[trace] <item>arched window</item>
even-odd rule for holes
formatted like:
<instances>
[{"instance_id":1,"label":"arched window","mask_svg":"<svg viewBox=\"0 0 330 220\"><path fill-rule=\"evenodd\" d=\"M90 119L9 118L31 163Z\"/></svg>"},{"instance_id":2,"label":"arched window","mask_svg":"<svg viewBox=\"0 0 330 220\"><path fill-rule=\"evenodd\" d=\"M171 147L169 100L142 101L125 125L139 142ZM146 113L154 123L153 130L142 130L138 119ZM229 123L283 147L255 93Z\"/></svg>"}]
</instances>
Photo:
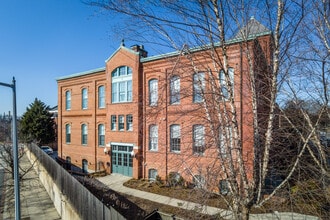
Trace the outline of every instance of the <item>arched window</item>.
<instances>
[{"instance_id":1,"label":"arched window","mask_svg":"<svg viewBox=\"0 0 330 220\"><path fill-rule=\"evenodd\" d=\"M170 80L170 104L179 104L180 102L180 78L177 76L172 76Z\"/></svg>"},{"instance_id":2,"label":"arched window","mask_svg":"<svg viewBox=\"0 0 330 220\"><path fill-rule=\"evenodd\" d=\"M127 102L131 102L132 100L132 70L130 67L126 66L122 66L117 68L112 72L112 103Z\"/></svg>"},{"instance_id":3,"label":"arched window","mask_svg":"<svg viewBox=\"0 0 330 220\"><path fill-rule=\"evenodd\" d=\"M67 156L66 159L66 168L67 170L71 170L71 157Z\"/></svg>"},{"instance_id":4,"label":"arched window","mask_svg":"<svg viewBox=\"0 0 330 220\"><path fill-rule=\"evenodd\" d=\"M82 109L87 109L88 107L88 92L87 88L83 88L85 89L82 89Z\"/></svg>"},{"instance_id":5,"label":"arched window","mask_svg":"<svg viewBox=\"0 0 330 220\"><path fill-rule=\"evenodd\" d=\"M71 108L71 91L66 91L65 94L65 102L66 100L65 104L65 108L66 110L70 110Z\"/></svg>"},{"instance_id":6,"label":"arched window","mask_svg":"<svg viewBox=\"0 0 330 220\"><path fill-rule=\"evenodd\" d=\"M103 86L99 86L98 89L98 108L105 108L105 86L101 85Z\"/></svg>"},{"instance_id":7,"label":"arched window","mask_svg":"<svg viewBox=\"0 0 330 220\"><path fill-rule=\"evenodd\" d=\"M205 86L204 73L195 73L193 76L193 102L198 103L199 103L203 101L203 93Z\"/></svg>"},{"instance_id":8,"label":"arched window","mask_svg":"<svg viewBox=\"0 0 330 220\"><path fill-rule=\"evenodd\" d=\"M84 173L88 173L88 161L85 159L83 159L82 162L82 172Z\"/></svg>"},{"instance_id":9,"label":"arched window","mask_svg":"<svg viewBox=\"0 0 330 220\"><path fill-rule=\"evenodd\" d=\"M88 136L87 126L86 124L82 124L81 127L81 141L82 145L87 145L87 134Z\"/></svg>"},{"instance_id":10,"label":"arched window","mask_svg":"<svg viewBox=\"0 0 330 220\"><path fill-rule=\"evenodd\" d=\"M105 128L104 124L99 124L98 127L98 145L101 146L105 146Z\"/></svg>"},{"instance_id":11,"label":"arched window","mask_svg":"<svg viewBox=\"0 0 330 220\"><path fill-rule=\"evenodd\" d=\"M156 106L158 101L158 81L157 79L153 79L149 81L149 105L152 106Z\"/></svg>"},{"instance_id":12,"label":"arched window","mask_svg":"<svg viewBox=\"0 0 330 220\"><path fill-rule=\"evenodd\" d=\"M71 143L71 125L70 124L66 124L65 128L66 134L66 142L67 144Z\"/></svg>"}]
</instances>

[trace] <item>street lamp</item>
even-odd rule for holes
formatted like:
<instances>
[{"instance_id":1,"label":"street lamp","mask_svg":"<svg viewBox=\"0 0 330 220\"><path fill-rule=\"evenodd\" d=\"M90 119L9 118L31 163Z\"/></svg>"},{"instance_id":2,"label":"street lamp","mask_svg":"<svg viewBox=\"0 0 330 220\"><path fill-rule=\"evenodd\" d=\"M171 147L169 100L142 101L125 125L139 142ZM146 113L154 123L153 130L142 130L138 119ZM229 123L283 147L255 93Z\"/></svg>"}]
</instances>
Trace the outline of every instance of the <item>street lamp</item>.
<instances>
[{"instance_id":1,"label":"street lamp","mask_svg":"<svg viewBox=\"0 0 330 220\"><path fill-rule=\"evenodd\" d=\"M15 219L18 220L21 218L20 213L20 198L19 181L18 160L18 151L17 130L17 120L16 99L16 82L14 77L13 76L12 84L9 84L0 82L0 86L3 86L12 88L13 94L13 110L12 127L12 131L13 151L14 171L14 183L15 203Z\"/></svg>"}]
</instances>

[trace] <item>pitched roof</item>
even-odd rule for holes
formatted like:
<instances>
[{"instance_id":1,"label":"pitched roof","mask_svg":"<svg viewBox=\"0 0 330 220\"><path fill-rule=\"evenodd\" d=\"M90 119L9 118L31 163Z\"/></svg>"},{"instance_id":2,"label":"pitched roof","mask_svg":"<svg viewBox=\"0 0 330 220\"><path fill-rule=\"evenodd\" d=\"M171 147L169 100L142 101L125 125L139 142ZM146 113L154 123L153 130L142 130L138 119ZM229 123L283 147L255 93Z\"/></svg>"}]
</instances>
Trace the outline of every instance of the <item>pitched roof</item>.
<instances>
[{"instance_id":1,"label":"pitched roof","mask_svg":"<svg viewBox=\"0 0 330 220\"><path fill-rule=\"evenodd\" d=\"M257 21L254 17L250 17L252 18L248 21L247 25L243 26L237 33L233 39L237 39L236 40L240 39L244 39L244 40L267 34L271 34L271 31L263 25Z\"/></svg>"},{"instance_id":2,"label":"pitched roof","mask_svg":"<svg viewBox=\"0 0 330 220\"><path fill-rule=\"evenodd\" d=\"M57 81L62 80L78 77L86 75L94 74L100 72L105 71L105 67L100 67L102 68L99 68L91 70L86 71L73 74L61 77L60 77L56 79Z\"/></svg>"}]
</instances>

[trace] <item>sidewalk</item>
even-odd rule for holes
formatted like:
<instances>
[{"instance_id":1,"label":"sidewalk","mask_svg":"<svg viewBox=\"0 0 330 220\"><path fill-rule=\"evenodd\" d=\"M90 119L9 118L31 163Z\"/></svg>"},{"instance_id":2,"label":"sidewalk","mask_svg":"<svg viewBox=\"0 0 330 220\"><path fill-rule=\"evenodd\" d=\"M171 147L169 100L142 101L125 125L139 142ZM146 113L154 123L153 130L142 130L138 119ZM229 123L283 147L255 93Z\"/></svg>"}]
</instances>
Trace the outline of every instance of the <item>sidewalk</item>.
<instances>
[{"instance_id":1,"label":"sidewalk","mask_svg":"<svg viewBox=\"0 0 330 220\"><path fill-rule=\"evenodd\" d=\"M202 206L199 204L187 201L177 199L169 197L151 193L138 190L123 186L123 183L132 178L118 174L112 174L107 176L96 178L100 181L106 185L110 188L118 192L133 196L138 197L149 200L155 202L167 205L184 209L197 211L204 214L212 215L219 214L225 218L231 219L231 212L227 210L222 209L208 206Z\"/></svg>"},{"instance_id":2,"label":"sidewalk","mask_svg":"<svg viewBox=\"0 0 330 220\"><path fill-rule=\"evenodd\" d=\"M112 174L104 177L96 178L102 182L110 188L118 192L133 196L138 197L149 200L155 202L180 208L197 211L204 214L212 215L219 214L222 218L227 219L232 219L231 211L218 208L207 206L202 206L196 203L185 201L160 195L142 191L123 186L123 183L132 178L118 174ZM312 216L304 215L296 213L284 212L282 213L276 212L272 213L262 214L251 214L250 217L251 220L318 220L319 218Z\"/></svg>"},{"instance_id":3,"label":"sidewalk","mask_svg":"<svg viewBox=\"0 0 330 220\"><path fill-rule=\"evenodd\" d=\"M20 197L21 215L21 219L40 220L40 219L55 220L61 219L60 215L59 215L54 206L52 201L46 191L44 187L41 183L34 169L32 169L24 176L24 180L20 182ZM4 207L1 207L1 211L3 210L2 216L0 216L0 219L15 219L15 203L13 191L6 187L2 193L4 201ZM19 161L20 166L24 169L31 167L31 164L25 155ZM8 173L5 176L5 183L9 183L12 182Z\"/></svg>"}]
</instances>

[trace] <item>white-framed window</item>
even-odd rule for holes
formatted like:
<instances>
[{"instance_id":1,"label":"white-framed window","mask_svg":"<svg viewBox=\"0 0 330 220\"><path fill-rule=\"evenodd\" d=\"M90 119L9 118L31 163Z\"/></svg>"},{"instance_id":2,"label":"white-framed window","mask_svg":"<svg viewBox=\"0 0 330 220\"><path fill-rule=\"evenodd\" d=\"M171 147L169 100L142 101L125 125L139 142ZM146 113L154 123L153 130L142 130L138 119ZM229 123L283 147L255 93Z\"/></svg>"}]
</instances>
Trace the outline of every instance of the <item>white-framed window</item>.
<instances>
[{"instance_id":1,"label":"white-framed window","mask_svg":"<svg viewBox=\"0 0 330 220\"><path fill-rule=\"evenodd\" d=\"M226 180L220 180L219 183L219 189L221 194L223 195L227 195L229 192L229 188L228 181Z\"/></svg>"},{"instance_id":2,"label":"white-framed window","mask_svg":"<svg viewBox=\"0 0 330 220\"><path fill-rule=\"evenodd\" d=\"M180 102L180 80L179 76L172 76L170 79L170 104L179 104Z\"/></svg>"},{"instance_id":3,"label":"white-framed window","mask_svg":"<svg viewBox=\"0 0 330 220\"><path fill-rule=\"evenodd\" d=\"M227 100L229 99L230 92L228 87L227 86L226 79L226 75L224 70L220 70L219 78L220 80L220 84L221 94L224 99ZM228 73L232 90L231 94L234 95L234 69L232 68L228 68Z\"/></svg>"},{"instance_id":4,"label":"white-framed window","mask_svg":"<svg viewBox=\"0 0 330 220\"><path fill-rule=\"evenodd\" d=\"M98 145L101 146L105 146L105 128L104 124L99 124L98 127Z\"/></svg>"},{"instance_id":5,"label":"white-framed window","mask_svg":"<svg viewBox=\"0 0 330 220\"><path fill-rule=\"evenodd\" d=\"M149 150L153 151L157 151L158 149L158 126L156 125L150 125L149 130Z\"/></svg>"},{"instance_id":6,"label":"white-framed window","mask_svg":"<svg viewBox=\"0 0 330 220\"><path fill-rule=\"evenodd\" d=\"M152 106L156 106L158 102L158 80L156 79L151 79L149 82L149 105Z\"/></svg>"},{"instance_id":7,"label":"white-framed window","mask_svg":"<svg viewBox=\"0 0 330 220\"><path fill-rule=\"evenodd\" d=\"M111 115L111 130L114 131L117 129L117 116L115 115Z\"/></svg>"},{"instance_id":8,"label":"white-framed window","mask_svg":"<svg viewBox=\"0 0 330 220\"><path fill-rule=\"evenodd\" d=\"M87 126L86 124L82 124L81 127L81 144L83 145L87 145L87 141L88 133Z\"/></svg>"},{"instance_id":9,"label":"white-framed window","mask_svg":"<svg viewBox=\"0 0 330 220\"><path fill-rule=\"evenodd\" d=\"M88 107L88 92L87 88L83 88L82 91L82 109L87 109Z\"/></svg>"},{"instance_id":10,"label":"white-framed window","mask_svg":"<svg viewBox=\"0 0 330 220\"><path fill-rule=\"evenodd\" d=\"M181 138L180 129L180 125L175 124L170 126L170 151L175 152L180 152Z\"/></svg>"},{"instance_id":11,"label":"white-framed window","mask_svg":"<svg viewBox=\"0 0 330 220\"><path fill-rule=\"evenodd\" d=\"M103 86L99 86L98 89L98 108L105 108L105 86L101 85Z\"/></svg>"},{"instance_id":12,"label":"white-framed window","mask_svg":"<svg viewBox=\"0 0 330 220\"><path fill-rule=\"evenodd\" d=\"M193 184L194 184L196 188L204 188L205 186L205 178L203 176L199 175L194 175L193 178Z\"/></svg>"},{"instance_id":13,"label":"white-framed window","mask_svg":"<svg viewBox=\"0 0 330 220\"><path fill-rule=\"evenodd\" d=\"M133 101L132 100L132 70L130 67L126 66L122 66L117 68L112 72L112 103L129 102Z\"/></svg>"},{"instance_id":14,"label":"white-framed window","mask_svg":"<svg viewBox=\"0 0 330 220\"><path fill-rule=\"evenodd\" d=\"M129 114L130 115L126 115L126 128L128 131L132 131L133 129L133 115Z\"/></svg>"},{"instance_id":15,"label":"white-framed window","mask_svg":"<svg viewBox=\"0 0 330 220\"><path fill-rule=\"evenodd\" d=\"M70 124L66 124L65 126L66 136L66 142L67 144L71 143L71 125Z\"/></svg>"},{"instance_id":16,"label":"white-framed window","mask_svg":"<svg viewBox=\"0 0 330 220\"><path fill-rule=\"evenodd\" d=\"M65 104L65 108L66 110L70 110L71 108L71 91L66 91L65 94L65 102L66 100Z\"/></svg>"},{"instance_id":17,"label":"white-framed window","mask_svg":"<svg viewBox=\"0 0 330 220\"><path fill-rule=\"evenodd\" d=\"M118 129L119 131L123 131L124 129L124 124L125 126L124 119L124 115L119 115L118 118Z\"/></svg>"},{"instance_id":18,"label":"white-framed window","mask_svg":"<svg viewBox=\"0 0 330 220\"><path fill-rule=\"evenodd\" d=\"M193 128L193 153L198 154L203 154L205 150L205 130L203 125L194 125Z\"/></svg>"},{"instance_id":19,"label":"white-framed window","mask_svg":"<svg viewBox=\"0 0 330 220\"><path fill-rule=\"evenodd\" d=\"M195 103L199 103L203 101L203 93L205 88L205 84L204 73L195 73L193 76L193 102Z\"/></svg>"},{"instance_id":20,"label":"white-framed window","mask_svg":"<svg viewBox=\"0 0 330 220\"><path fill-rule=\"evenodd\" d=\"M219 145L220 150L219 153L225 156L229 153L230 153L229 150L231 149L233 142L232 128L229 126L227 126L222 129L220 127L219 132L220 147Z\"/></svg>"},{"instance_id":21,"label":"white-framed window","mask_svg":"<svg viewBox=\"0 0 330 220\"><path fill-rule=\"evenodd\" d=\"M158 171L155 169L149 169L148 174L149 172L149 181L155 181L158 175Z\"/></svg>"}]
</instances>

